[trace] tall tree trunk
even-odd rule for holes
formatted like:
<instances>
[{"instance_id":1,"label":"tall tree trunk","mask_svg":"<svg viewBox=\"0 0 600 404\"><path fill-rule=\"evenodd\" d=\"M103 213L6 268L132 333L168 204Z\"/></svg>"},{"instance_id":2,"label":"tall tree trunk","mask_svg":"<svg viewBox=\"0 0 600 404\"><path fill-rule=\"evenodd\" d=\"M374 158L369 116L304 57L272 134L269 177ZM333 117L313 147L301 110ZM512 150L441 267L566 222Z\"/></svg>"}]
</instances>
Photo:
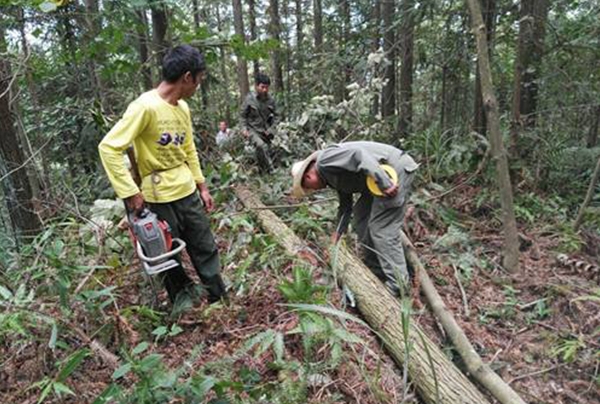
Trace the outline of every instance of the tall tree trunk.
<instances>
[{"instance_id":1,"label":"tall tree trunk","mask_svg":"<svg viewBox=\"0 0 600 404\"><path fill-rule=\"evenodd\" d=\"M33 107L37 109L39 107L39 103L37 91L35 84L31 67L28 60L31 54L31 51L27 37L25 27L25 21L24 10L20 6L17 10L17 17L20 36L21 42L22 51L26 59L27 59L25 69L27 87L31 98L31 103Z\"/></svg>"},{"instance_id":2,"label":"tall tree trunk","mask_svg":"<svg viewBox=\"0 0 600 404\"><path fill-rule=\"evenodd\" d=\"M272 68L273 88L276 93L283 93L284 89L282 62L282 48L280 38L281 27L280 23L279 4L279 0L270 0L269 9L270 23L269 21L268 29L270 37L277 41L278 44L276 49L272 53Z\"/></svg>"},{"instance_id":3,"label":"tall tree trunk","mask_svg":"<svg viewBox=\"0 0 600 404\"><path fill-rule=\"evenodd\" d=\"M194 23L195 30L198 31L200 24L201 19L199 5L199 1L197 0L192 0L192 8Z\"/></svg>"},{"instance_id":4,"label":"tall tree trunk","mask_svg":"<svg viewBox=\"0 0 600 404\"><path fill-rule=\"evenodd\" d=\"M31 56L31 50L26 33L24 12L23 8L18 7L16 10L22 50L24 57L23 63L25 67L25 79L30 98L31 105L33 106L33 119L37 127L41 127L38 93L34 79L29 57ZM49 196L50 190L48 177L50 170L39 169L37 164L32 164L28 166L28 173L32 187L33 197L41 200L41 195ZM33 151L31 145L28 140L25 128L20 123L18 132L23 143L28 145L26 156L33 156ZM43 154L40 159L43 167L47 169L48 164Z\"/></svg>"},{"instance_id":5,"label":"tall tree trunk","mask_svg":"<svg viewBox=\"0 0 600 404\"><path fill-rule=\"evenodd\" d=\"M28 163L21 147L18 135L15 129L10 105L11 93L10 87L12 78L10 62L7 55L4 30L0 26L0 152L6 172L0 181L8 183L5 189L5 200L11 220L17 234L26 236L36 234L42 227L41 221L34 209L33 195L30 180L27 174L26 167Z\"/></svg>"},{"instance_id":6,"label":"tall tree trunk","mask_svg":"<svg viewBox=\"0 0 600 404\"><path fill-rule=\"evenodd\" d=\"M283 46L284 50L281 51L285 60L284 59L285 69L285 75L283 75L285 82L285 98L279 102L283 104L283 115L285 116L288 103L287 100L289 100L291 96L292 85L291 78L292 67L291 44L291 29L287 28L283 29L284 25L281 21L290 21L290 0L282 0L281 9L283 12L283 19L280 18L281 42Z\"/></svg>"},{"instance_id":7,"label":"tall tree trunk","mask_svg":"<svg viewBox=\"0 0 600 404\"><path fill-rule=\"evenodd\" d=\"M168 25L168 20L166 6L162 3L156 3L151 8L152 32L154 51L156 57L157 65L160 73L162 67L162 61L170 45L167 37Z\"/></svg>"},{"instance_id":8,"label":"tall tree trunk","mask_svg":"<svg viewBox=\"0 0 600 404\"><path fill-rule=\"evenodd\" d=\"M61 45L66 56L65 69L69 74L70 82L65 92L67 96L77 99L82 96L79 93L83 88L77 84L86 80L81 76L83 70L79 65L76 53L77 45L75 42L75 35L73 26L68 8L74 6L70 4L66 7L60 8L56 13L58 20L57 28L59 33ZM82 168L79 160L80 153L77 153L76 146L79 141L82 130L82 124L79 118L72 127L66 128L66 133L64 147L66 154L66 159L70 180L74 181L81 171Z\"/></svg>"},{"instance_id":9,"label":"tall tree trunk","mask_svg":"<svg viewBox=\"0 0 600 404\"><path fill-rule=\"evenodd\" d=\"M247 0L249 12L248 14L250 27L250 39L252 42L257 41L258 37L257 33L256 16L256 5L255 0ZM256 58L252 61L253 65L253 74L256 75L260 70L260 61Z\"/></svg>"},{"instance_id":10,"label":"tall tree trunk","mask_svg":"<svg viewBox=\"0 0 600 404\"><path fill-rule=\"evenodd\" d=\"M348 61L351 56L348 49L350 38L350 5L349 0L338 0L338 8L341 21L338 44L339 42L339 54L341 62L340 62L343 73L337 77L337 88L335 92L336 102L341 102L347 98L347 87L351 79L352 68Z\"/></svg>"},{"instance_id":11,"label":"tall tree trunk","mask_svg":"<svg viewBox=\"0 0 600 404\"><path fill-rule=\"evenodd\" d=\"M507 155L504 148L500 126L500 121L498 103L494 92L491 68L488 55L487 33L478 0L466 0L471 16L473 29L476 39L477 46L478 64L481 75L481 83L483 99L486 110L490 141L493 158L496 162L496 173L500 196L504 237L504 245L503 266L510 272L517 272L519 263L519 246L517 229Z\"/></svg>"},{"instance_id":12,"label":"tall tree trunk","mask_svg":"<svg viewBox=\"0 0 600 404\"><path fill-rule=\"evenodd\" d=\"M386 83L383 88L382 93L382 117L389 117L394 116L396 108L395 92L396 84L396 39L394 23L395 19L396 0L382 0L383 25L384 33L384 49L385 55L389 63L385 69L385 75Z\"/></svg>"},{"instance_id":13,"label":"tall tree trunk","mask_svg":"<svg viewBox=\"0 0 600 404\"><path fill-rule=\"evenodd\" d=\"M207 111L209 104L208 96L210 79L211 79L211 74L210 70L206 73L206 77L202 80L200 84L200 88L202 104L202 110ZM193 1L194 11L194 22L196 31L199 31L200 27L200 20L209 21L208 9L205 7L199 8L196 0Z\"/></svg>"},{"instance_id":14,"label":"tall tree trunk","mask_svg":"<svg viewBox=\"0 0 600 404\"><path fill-rule=\"evenodd\" d=\"M249 84L247 62L241 55L236 55L237 59L237 64L238 82L240 93L240 104L251 89ZM244 30L242 5L241 0L232 0L233 5L234 23L235 34L245 43L245 35Z\"/></svg>"},{"instance_id":15,"label":"tall tree trunk","mask_svg":"<svg viewBox=\"0 0 600 404\"><path fill-rule=\"evenodd\" d=\"M138 39L138 52L141 69L142 82L145 90L149 90L153 88L152 79L152 70L149 64L148 53L148 24L146 11L144 8L136 10L136 14L138 19L137 30L136 28Z\"/></svg>"},{"instance_id":16,"label":"tall tree trunk","mask_svg":"<svg viewBox=\"0 0 600 404\"><path fill-rule=\"evenodd\" d=\"M88 65L95 91L104 112L109 112L112 104L109 98L109 93L108 89L110 85L107 79L103 77L99 68L94 60L105 61L105 53L102 45L97 45L97 50L92 56L88 58ZM99 7L98 0L85 0L85 3L87 32L85 38L86 43L93 44L100 33L102 28L102 18Z\"/></svg>"},{"instance_id":17,"label":"tall tree trunk","mask_svg":"<svg viewBox=\"0 0 600 404\"><path fill-rule=\"evenodd\" d=\"M475 67L476 72L474 96L474 117L473 130L485 136L487 132L486 125L485 111L481 91L480 75L479 66ZM495 26L495 19L496 9L495 4L496 0L481 0L482 9L484 14L484 18L487 30L486 34L489 48L488 52L490 60L492 59L493 41Z\"/></svg>"},{"instance_id":18,"label":"tall tree trunk","mask_svg":"<svg viewBox=\"0 0 600 404\"><path fill-rule=\"evenodd\" d=\"M303 31L304 27L303 23L303 8L304 10L303 0L295 0L296 33L295 72L297 88L300 92L304 87L304 80L303 76L304 64L304 35ZM288 88L292 86L289 83Z\"/></svg>"},{"instance_id":19,"label":"tall tree trunk","mask_svg":"<svg viewBox=\"0 0 600 404\"><path fill-rule=\"evenodd\" d=\"M549 0L521 0L518 53L515 62L514 85L511 139L511 149L514 153L518 153L517 144L521 128L534 128L536 124L536 119L538 95L538 81L540 74L545 34L545 27L549 6Z\"/></svg>"},{"instance_id":20,"label":"tall tree trunk","mask_svg":"<svg viewBox=\"0 0 600 404\"><path fill-rule=\"evenodd\" d=\"M323 50L323 37L322 14L322 0L313 0L313 13L314 35L314 43L315 53L320 54Z\"/></svg>"},{"instance_id":21,"label":"tall tree trunk","mask_svg":"<svg viewBox=\"0 0 600 404\"><path fill-rule=\"evenodd\" d=\"M600 104L591 108L593 116L592 124L589 131L588 130L588 135L586 141L586 146L589 148L596 147L598 140L599 131L600 123Z\"/></svg>"},{"instance_id":22,"label":"tall tree trunk","mask_svg":"<svg viewBox=\"0 0 600 404\"><path fill-rule=\"evenodd\" d=\"M415 22L415 15L414 0L403 0L401 4L402 16L402 23L400 32L401 42L401 54L400 87L399 92L400 114L398 124L398 131L401 137L406 137L412 133L412 95L413 73L414 34Z\"/></svg>"},{"instance_id":23,"label":"tall tree trunk","mask_svg":"<svg viewBox=\"0 0 600 404\"><path fill-rule=\"evenodd\" d=\"M373 53L378 51L381 45L381 0L374 0L371 16L371 52ZM373 116L377 116L379 114L380 102L380 94L374 94L372 101L372 106L371 110Z\"/></svg>"},{"instance_id":24,"label":"tall tree trunk","mask_svg":"<svg viewBox=\"0 0 600 404\"><path fill-rule=\"evenodd\" d=\"M231 99L229 89L229 78L227 66L227 60L228 56L224 45L219 48L220 62L219 60L221 74L223 81L223 93L225 104L225 118L228 124L228 126L232 126L231 105ZM219 32L222 32L222 22L220 14L220 9L218 3L216 6L216 12L217 28Z\"/></svg>"},{"instance_id":25,"label":"tall tree trunk","mask_svg":"<svg viewBox=\"0 0 600 404\"><path fill-rule=\"evenodd\" d=\"M445 62L442 67L442 76L441 93L440 98L441 102L440 111L440 127L443 132L446 127L446 110L447 108L446 103L447 95L446 97L447 91L447 85L448 67Z\"/></svg>"}]
</instances>

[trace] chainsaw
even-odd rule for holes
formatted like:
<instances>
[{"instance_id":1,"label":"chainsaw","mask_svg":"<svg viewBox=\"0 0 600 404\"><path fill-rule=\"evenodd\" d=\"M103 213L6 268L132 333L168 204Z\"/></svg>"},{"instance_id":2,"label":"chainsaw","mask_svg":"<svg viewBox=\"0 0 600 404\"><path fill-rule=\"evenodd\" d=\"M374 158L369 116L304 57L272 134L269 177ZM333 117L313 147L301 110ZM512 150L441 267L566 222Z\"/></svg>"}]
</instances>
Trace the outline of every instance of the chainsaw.
<instances>
[{"instance_id":1,"label":"chainsaw","mask_svg":"<svg viewBox=\"0 0 600 404\"><path fill-rule=\"evenodd\" d=\"M128 213L128 218L130 225L130 232L137 254L141 261L144 271L149 275L154 275L177 267L180 264L173 258L185 248L186 244L184 241L178 238L173 238L168 224L165 220L160 220L156 214L145 208L140 214Z\"/></svg>"}]
</instances>

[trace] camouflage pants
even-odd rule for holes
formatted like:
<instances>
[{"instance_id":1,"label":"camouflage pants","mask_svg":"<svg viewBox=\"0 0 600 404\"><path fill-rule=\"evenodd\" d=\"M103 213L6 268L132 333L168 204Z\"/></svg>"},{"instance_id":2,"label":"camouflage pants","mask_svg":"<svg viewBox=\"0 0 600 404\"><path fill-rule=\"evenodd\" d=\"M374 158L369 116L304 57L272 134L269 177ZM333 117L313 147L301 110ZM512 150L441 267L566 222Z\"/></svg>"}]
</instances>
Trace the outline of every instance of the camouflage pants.
<instances>
[{"instance_id":1,"label":"camouflage pants","mask_svg":"<svg viewBox=\"0 0 600 404\"><path fill-rule=\"evenodd\" d=\"M269 173L273 171L273 165L271 155L270 144L261 136L257 132L252 132L250 137L252 145L254 146L256 159L260 169L263 172Z\"/></svg>"}]
</instances>

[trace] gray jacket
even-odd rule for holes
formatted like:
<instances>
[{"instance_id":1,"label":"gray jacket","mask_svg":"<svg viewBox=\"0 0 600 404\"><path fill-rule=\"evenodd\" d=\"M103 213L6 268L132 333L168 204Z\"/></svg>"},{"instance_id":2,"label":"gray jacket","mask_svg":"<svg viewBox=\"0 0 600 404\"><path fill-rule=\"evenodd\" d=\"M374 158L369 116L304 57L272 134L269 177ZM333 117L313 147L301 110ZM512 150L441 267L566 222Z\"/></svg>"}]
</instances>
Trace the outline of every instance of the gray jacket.
<instances>
[{"instance_id":1,"label":"gray jacket","mask_svg":"<svg viewBox=\"0 0 600 404\"><path fill-rule=\"evenodd\" d=\"M399 177L399 186L402 187L402 177L413 172L418 168L418 164L406 153L390 145L368 141L359 141L332 145L320 152L317 157L316 166L319 175L325 182L329 186L338 192L340 203L338 211L338 232L343 233L347 228L352 212L354 193L369 193L366 183L367 176L373 177L381 190L392 186L392 182L380 166L382 164L388 164L395 169ZM404 193L398 192L395 198L379 197L375 198L384 200L386 207L398 207L405 203L401 195Z\"/></svg>"}]
</instances>

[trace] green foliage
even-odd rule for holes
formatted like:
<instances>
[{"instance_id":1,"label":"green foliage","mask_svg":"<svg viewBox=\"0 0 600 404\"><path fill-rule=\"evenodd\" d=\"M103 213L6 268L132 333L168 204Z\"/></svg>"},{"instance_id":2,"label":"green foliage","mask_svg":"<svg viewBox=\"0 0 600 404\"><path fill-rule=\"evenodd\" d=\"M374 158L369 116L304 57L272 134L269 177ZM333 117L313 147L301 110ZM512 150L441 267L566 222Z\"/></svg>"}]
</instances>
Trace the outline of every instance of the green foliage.
<instances>
[{"instance_id":1,"label":"green foliage","mask_svg":"<svg viewBox=\"0 0 600 404\"><path fill-rule=\"evenodd\" d=\"M21 284L14 293L5 286L0 285L0 307L2 310L0 313L0 337L7 338L7 340L14 339L18 337L28 337L32 338L37 334L41 332L46 333L49 326L51 330L48 345L51 349L56 346L57 330L57 325L55 319L37 310L37 303L35 300L35 293L33 289L27 290L26 285ZM32 332L37 330L36 334Z\"/></svg>"},{"instance_id":2,"label":"green foliage","mask_svg":"<svg viewBox=\"0 0 600 404\"><path fill-rule=\"evenodd\" d=\"M246 343L242 351L246 352L255 349L255 356L259 357L266 352L269 348L273 348L274 356L277 363L283 361L284 351L284 337L282 333L271 329L268 329L257 334Z\"/></svg>"},{"instance_id":3,"label":"green foliage","mask_svg":"<svg viewBox=\"0 0 600 404\"><path fill-rule=\"evenodd\" d=\"M250 44L246 43L239 35L233 35L230 40L230 44L233 50L238 56L248 60L257 60L269 57L269 52L279 48L279 42L276 40L271 38L264 40L256 41Z\"/></svg>"},{"instance_id":4,"label":"green foliage","mask_svg":"<svg viewBox=\"0 0 600 404\"><path fill-rule=\"evenodd\" d=\"M379 70L384 63L382 52L377 52L369 55L366 59L362 59L363 67L368 73L369 80L349 83L344 87L348 95L341 101L330 95L316 95L307 101L299 103L293 107L297 112L297 118L280 124L278 128L278 135L274 141L274 145L284 149L289 153L296 156L306 156L317 147L321 147L327 144L344 140L376 140L391 141L390 137L386 132L380 115L373 116L371 108L373 98L379 94L383 85L383 80L373 73ZM329 64L334 62L333 58L328 60Z\"/></svg>"},{"instance_id":5,"label":"green foliage","mask_svg":"<svg viewBox=\"0 0 600 404\"><path fill-rule=\"evenodd\" d=\"M164 326L160 326L152 331L152 335L155 335L155 344L161 339L175 336L183 332L183 329L176 324L172 324L170 327Z\"/></svg>"},{"instance_id":6,"label":"green foliage","mask_svg":"<svg viewBox=\"0 0 600 404\"><path fill-rule=\"evenodd\" d=\"M67 379L80 365L86 357L91 353L86 349L82 349L75 352L63 361L62 365L54 378L50 378L46 377L40 381L33 384L30 389L40 389L40 395L37 402L39 404L45 401L50 394L54 394L58 399L62 399L64 394L75 396L75 394L65 383Z\"/></svg>"},{"instance_id":7,"label":"green foliage","mask_svg":"<svg viewBox=\"0 0 600 404\"><path fill-rule=\"evenodd\" d=\"M600 156L600 147L593 148L575 147L567 147L568 139L564 139L564 144L550 146L553 154L542 160L544 164L541 169L545 175L544 180L542 185L547 189L562 196L576 206L582 201L597 161Z\"/></svg>"},{"instance_id":8,"label":"green foliage","mask_svg":"<svg viewBox=\"0 0 600 404\"><path fill-rule=\"evenodd\" d=\"M558 231L560 243L558 247L558 251L569 254L580 251L581 247L583 246L584 242L580 234L574 231L573 226L568 222L559 223L556 227Z\"/></svg>"},{"instance_id":9,"label":"green foliage","mask_svg":"<svg viewBox=\"0 0 600 404\"><path fill-rule=\"evenodd\" d=\"M366 343L362 339L347 330L342 326L338 325L331 319L318 314L308 312L301 316L299 325L288 333L293 334L299 333L302 337L302 342L306 358L310 361L318 359L316 354L324 346L328 348L329 357L325 357L326 364L334 368L339 364L343 357L343 343L364 345Z\"/></svg>"},{"instance_id":10,"label":"green foliage","mask_svg":"<svg viewBox=\"0 0 600 404\"><path fill-rule=\"evenodd\" d=\"M470 171L473 165L473 160L481 155L482 151L489 147L486 139L474 132L468 133L462 133L451 130L443 131L436 127L432 126L425 130L416 133L407 140L406 148L413 151L413 155L420 156L423 164L421 171L426 175L427 181L434 182L440 181L457 174Z\"/></svg>"},{"instance_id":11,"label":"green foliage","mask_svg":"<svg viewBox=\"0 0 600 404\"><path fill-rule=\"evenodd\" d=\"M144 336L150 336L155 329L162 326L165 314L161 312L144 305L131 305L124 308L121 312L121 314L124 318L133 323L134 328Z\"/></svg>"},{"instance_id":12,"label":"green foliage","mask_svg":"<svg viewBox=\"0 0 600 404\"><path fill-rule=\"evenodd\" d=\"M515 212L517 219L530 225L534 225L541 222L567 220L566 210L564 200L557 196L553 196L545 197L531 192L515 194Z\"/></svg>"},{"instance_id":13,"label":"green foliage","mask_svg":"<svg viewBox=\"0 0 600 404\"><path fill-rule=\"evenodd\" d=\"M566 363L573 362L577 358L577 354L580 350L585 348L586 344L581 337L574 339L564 339L559 341L551 350L552 356L559 357Z\"/></svg>"},{"instance_id":14,"label":"green foliage","mask_svg":"<svg viewBox=\"0 0 600 404\"><path fill-rule=\"evenodd\" d=\"M131 353L126 357L128 361L115 370L112 376L113 381L117 382L131 374L135 375L137 381L132 388L126 391L114 384L109 387L96 401L99 402L109 402L110 399L116 400L121 403L149 403L164 402L170 400L173 396L176 390L177 384L177 376L176 372L168 370L164 364L162 355L152 353L142 356L149 346L147 342L142 342L132 349Z\"/></svg>"},{"instance_id":15,"label":"green foliage","mask_svg":"<svg viewBox=\"0 0 600 404\"><path fill-rule=\"evenodd\" d=\"M303 267L294 267L292 271L293 280L285 280L278 288L288 303L308 303L321 304L325 302L324 294L327 288L323 286L314 285L311 271Z\"/></svg>"},{"instance_id":16,"label":"green foliage","mask_svg":"<svg viewBox=\"0 0 600 404\"><path fill-rule=\"evenodd\" d=\"M478 320L482 323L488 323L488 318L492 318L505 321L509 321L514 319L518 312L517 307L520 303L519 299L517 298L518 290L509 285L504 285L503 289L503 293L505 297L504 302L500 306L493 308L484 310Z\"/></svg>"},{"instance_id":17,"label":"green foliage","mask_svg":"<svg viewBox=\"0 0 600 404\"><path fill-rule=\"evenodd\" d=\"M294 229L295 233L304 238L315 238L316 235L321 234L323 227L322 219L313 217L311 210L307 205L303 205L294 212L291 217L291 225Z\"/></svg>"},{"instance_id":18,"label":"green foliage","mask_svg":"<svg viewBox=\"0 0 600 404\"><path fill-rule=\"evenodd\" d=\"M461 277L469 283L476 268L486 269L491 265L488 261L477 253L475 247L468 234L459 227L455 225L450 225L446 233L435 241L433 248L438 254L443 254L444 262L448 263L455 268L459 270Z\"/></svg>"}]
</instances>

